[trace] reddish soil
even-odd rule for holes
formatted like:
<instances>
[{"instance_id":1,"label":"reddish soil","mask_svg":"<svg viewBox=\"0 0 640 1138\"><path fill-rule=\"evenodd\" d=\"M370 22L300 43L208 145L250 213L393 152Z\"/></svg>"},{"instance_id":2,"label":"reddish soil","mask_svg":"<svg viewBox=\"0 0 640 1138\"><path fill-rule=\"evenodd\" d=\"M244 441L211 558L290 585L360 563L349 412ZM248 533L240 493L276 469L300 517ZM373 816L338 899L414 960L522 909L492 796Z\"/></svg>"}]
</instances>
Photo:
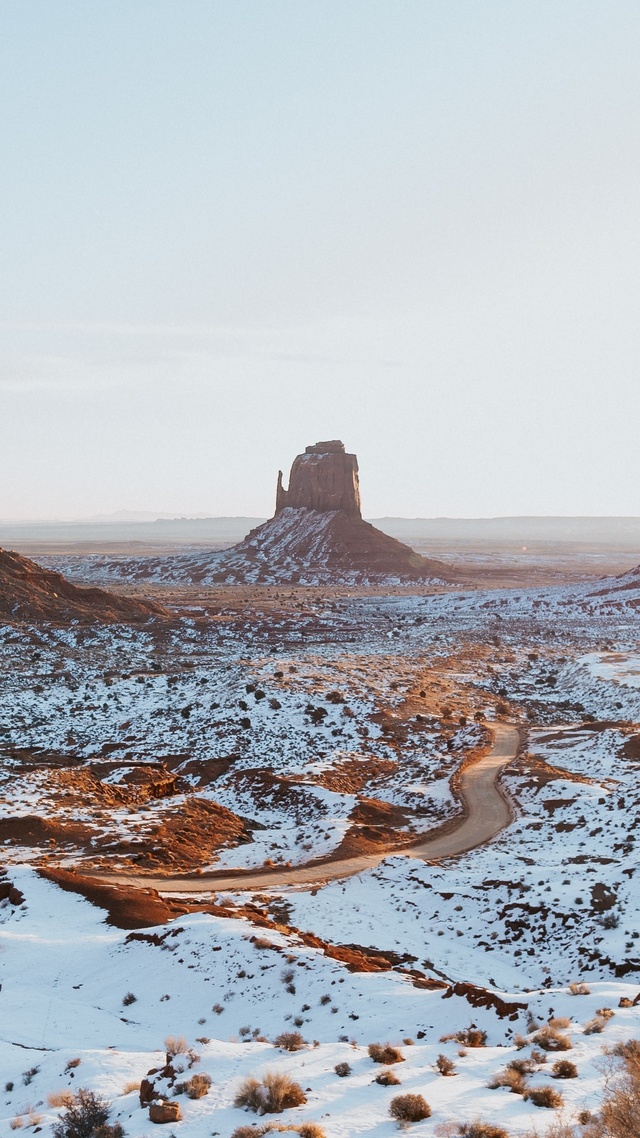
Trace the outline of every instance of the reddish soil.
<instances>
[{"instance_id":1,"label":"reddish soil","mask_svg":"<svg viewBox=\"0 0 640 1138\"><path fill-rule=\"evenodd\" d=\"M215 852L224 846L250 841L251 834L245 821L226 808L205 799L192 798L182 802L177 812L165 814L160 824L149 829L142 840L137 840L134 845L128 840L110 848L119 853L130 854L135 851L137 861L141 866L175 870L192 869L213 858Z\"/></svg>"},{"instance_id":2,"label":"reddish soil","mask_svg":"<svg viewBox=\"0 0 640 1138\"><path fill-rule=\"evenodd\" d=\"M391 760L374 757L365 760L353 758L347 759L316 775L311 776L310 781L334 792L345 794L353 794L359 792L365 785L378 778L390 775L398 769L398 764Z\"/></svg>"},{"instance_id":3,"label":"reddish soil","mask_svg":"<svg viewBox=\"0 0 640 1138\"><path fill-rule=\"evenodd\" d=\"M520 757L511 769L511 773L528 776L529 780L525 785L530 788L541 788L555 780L563 780L588 785L597 784L596 780L548 763L532 754L526 753Z\"/></svg>"},{"instance_id":4,"label":"reddish soil","mask_svg":"<svg viewBox=\"0 0 640 1138\"><path fill-rule=\"evenodd\" d=\"M65 624L73 620L84 623L96 621L113 622L140 622L165 613L156 603L117 596L96 588L81 588L73 585L58 573L47 570L16 553L0 550L0 617L6 621L36 621L43 620Z\"/></svg>"},{"instance_id":5,"label":"reddish soil","mask_svg":"<svg viewBox=\"0 0 640 1138\"><path fill-rule=\"evenodd\" d=\"M625 742L622 748L622 753L624 757L634 762L640 761L640 735L631 735Z\"/></svg>"},{"instance_id":6,"label":"reddish soil","mask_svg":"<svg viewBox=\"0 0 640 1138\"><path fill-rule=\"evenodd\" d=\"M35 815L10 818L0 820L0 842L10 841L23 846L42 846L52 844L69 845L88 849L92 832L89 828L77 823L61 823L51 819L45 819Z\"/></svg>"},{"instance_id":7,"label":"reddish soil","mask_svg":"<svg viewBox=\"0 0 640 1138\"><path fill-rule=\"evenodd\" d=\"M54 883L66 891L80 894L93 904L105 910L107 914L105 919L107 923L122 929L135 929L160 925L187 911L187 907L181 905L177 902L165 901L153 890L127 889L100 884L92 878L58 869L39 868L38 872L40 876Z\"/></svg>"}]
</instances>

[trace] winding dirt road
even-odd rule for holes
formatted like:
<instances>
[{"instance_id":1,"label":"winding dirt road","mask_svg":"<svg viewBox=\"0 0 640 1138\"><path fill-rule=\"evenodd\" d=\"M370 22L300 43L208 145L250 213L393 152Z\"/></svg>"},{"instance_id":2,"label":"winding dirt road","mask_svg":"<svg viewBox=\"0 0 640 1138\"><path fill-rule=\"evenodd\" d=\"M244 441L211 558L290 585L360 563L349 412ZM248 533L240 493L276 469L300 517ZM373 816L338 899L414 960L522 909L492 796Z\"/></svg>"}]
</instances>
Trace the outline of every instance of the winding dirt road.
<instances>
[{"instance_id":1,"label":"winding dirt road","mask_svg":"<svg viewBox=\"0 0 640 1138\"><path fill-rule=\"evenodd\" d=\"M462 771L459 790L464 809L459 825L448 832L409 846L403 845L395 853L427 861L453 857L484 844L497 835L514 817L508 801L498 783L499 774L517 755L519 744L519 731L515 725L497 723L490 726L495 739L490 750ZM286 886L307 886L311 888L373 868L395 851L387 851L339 860L318 862L302 867L228 871L178 878L155 878L132 875L92 874L106 883L154 889L163 894L174 893L186 894L251 891Z\"/></svg>"}]
</instances>

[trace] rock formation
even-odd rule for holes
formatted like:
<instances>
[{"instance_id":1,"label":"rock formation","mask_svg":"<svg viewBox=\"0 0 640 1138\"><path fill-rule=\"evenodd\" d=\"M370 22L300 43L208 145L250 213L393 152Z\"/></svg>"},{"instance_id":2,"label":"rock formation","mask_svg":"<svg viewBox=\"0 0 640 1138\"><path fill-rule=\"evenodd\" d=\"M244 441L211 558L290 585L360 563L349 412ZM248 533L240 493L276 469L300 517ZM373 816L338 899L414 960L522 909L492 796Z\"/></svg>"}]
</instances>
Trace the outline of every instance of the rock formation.
<instances>
[{"instance_id":1,"label":"rock formation","mask_svg":"<svg viewBox=\"0 0 640 1138\"><path fill-rule=\"evenodd\" d=\"M294 459L287 490L278 474L275 516L250 532L243 541L221 552L184 553L171 556L136 558L95 557L84 568L85 579L108 581L152 581L165 584L237 585L392 585L396 584L457 582L461 577L441 561L421 556L408 546L375 528L361 517L357 456L346 453L342 442L335 440L313 444Z\"/></svg>"},{"instance_id":2,"label":"rock formation","mask_svg":"<svg viewBox=\"0 0 640 1138\"><path fill-rule=\"evenodd\" d=\"M186 554L167 558L147 559L128 565L121 561L116 568L120 578L150 579L167 583L238 584L366 585L458 580L455 574L442 562L424 558L406 545L375 528L361 518L357 457L346 452L342 441L330 441L311 445L293 461L288 489L283 488L281 472L278 478L275 516L249 533L242 542L220 553Z\"/></svg>"},{"instance_id":3,"label":"rock formation","mask_svg":"<svg viewBox=\"0 0 640 1138\"><path fill-rule=\"evenodd\" d=\"M154 604L114 595L97 588L81 588L73 585L60 574L43 568L32 561L14 552L0 550L0 619L7 621L51 621L58 624L73 621L85 623L97 620L109 622L126 622L146 620L155 615L162 614L164 610Z\"/></svg>"},{"instance_id":4,"label":"rock formation","mask_svg":"<svg viewBox=\"0 0 640 1138\"><path fill-rule=\"evenodd\" d=\"M361 518L361 509L357 459L355 454L347 454L341 441L334 440L329 442L320 442L306 448L305 453L297 456L292 465L289 481L289 490L284 490L282 483L282 470L278 474L276 497L276 516L287 507L297 509L304 508L320 512L341 511L350 517Z\"/></svg>"}]
</instances>

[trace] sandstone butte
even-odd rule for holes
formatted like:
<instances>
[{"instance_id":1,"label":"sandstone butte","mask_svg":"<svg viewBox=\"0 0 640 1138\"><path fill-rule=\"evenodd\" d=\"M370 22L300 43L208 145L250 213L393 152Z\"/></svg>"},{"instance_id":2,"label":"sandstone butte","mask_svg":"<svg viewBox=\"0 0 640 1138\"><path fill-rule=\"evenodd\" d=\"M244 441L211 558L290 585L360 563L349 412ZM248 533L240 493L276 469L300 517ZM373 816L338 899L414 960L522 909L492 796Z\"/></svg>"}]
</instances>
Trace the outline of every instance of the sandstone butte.
<instances>
[{"instance_id":1,"label":"sandstone butte","mask_svg":"<svg viewBox=\"0 0 640 1138\"><path fill-rule=\"evenodd\" d=\"M282 470L278 473L275 516L251 532L243 541L219 556L217 571L220 580L239 583L244 579L256 582L345 583L416 582L429 580L450 581L457 579L453 571L441 561L424 558L409 547L377 529L362 519L357 456L346 452L342 441L332 440L313 444L293 460L288 488L284 488Z\"/></svg>"}]
</instances>

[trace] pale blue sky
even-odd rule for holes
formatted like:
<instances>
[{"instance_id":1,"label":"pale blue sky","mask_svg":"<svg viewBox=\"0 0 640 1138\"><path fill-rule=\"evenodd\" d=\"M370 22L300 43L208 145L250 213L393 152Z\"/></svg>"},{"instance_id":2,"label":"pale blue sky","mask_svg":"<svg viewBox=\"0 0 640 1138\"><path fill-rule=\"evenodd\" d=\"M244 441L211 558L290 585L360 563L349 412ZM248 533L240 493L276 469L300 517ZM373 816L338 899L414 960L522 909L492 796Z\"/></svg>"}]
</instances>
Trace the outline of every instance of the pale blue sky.
<instances>
[{"instance_id":1,"label":"pale blue sky","mask_svg":"<svg viewBox=\"0 0 640 1138\"><path fill-rule=\"evenodd\" d=\"M310 441L337 436L359 454L365 513L417 516L549 513L640 514L640 484L636 474L640 401L640 219L640 5L616 0L385 0L108 0L4 0L0 7L1 246L0 251L0 518L78 516L123 508L258 515L271 513L276 472Z\"/></svg>"}]
</instances>

